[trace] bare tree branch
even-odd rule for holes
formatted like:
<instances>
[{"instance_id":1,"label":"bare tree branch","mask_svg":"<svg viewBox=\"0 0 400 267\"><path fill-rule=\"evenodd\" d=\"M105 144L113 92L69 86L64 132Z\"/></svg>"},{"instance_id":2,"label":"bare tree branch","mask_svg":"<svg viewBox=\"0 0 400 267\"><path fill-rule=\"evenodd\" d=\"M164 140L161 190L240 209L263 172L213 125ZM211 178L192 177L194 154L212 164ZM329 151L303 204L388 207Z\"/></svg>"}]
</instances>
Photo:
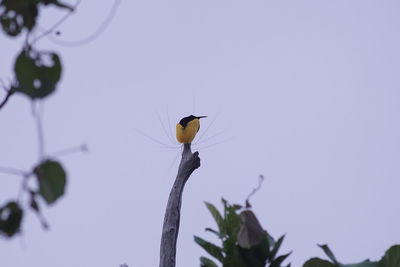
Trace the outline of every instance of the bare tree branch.
<instances>
[{"instance_id":1,"label":"bare tree branch","mask_svg":"<svg viewBox=\"0 0 400 267\"><path fill-rule=\"evenodd\" d=\"M175 267L176 259L176 247L180 221L180 215L182 196L183 190L186 183L192 172L200 166L200 160L198 152L192 153L191 150L191 143L187 144L184 144L184 148L182 154L182 158L179 167L176 179L171 190L168 201L165 214L162 232L160 251L160 267Z\"/></svg>"}]
</instances>

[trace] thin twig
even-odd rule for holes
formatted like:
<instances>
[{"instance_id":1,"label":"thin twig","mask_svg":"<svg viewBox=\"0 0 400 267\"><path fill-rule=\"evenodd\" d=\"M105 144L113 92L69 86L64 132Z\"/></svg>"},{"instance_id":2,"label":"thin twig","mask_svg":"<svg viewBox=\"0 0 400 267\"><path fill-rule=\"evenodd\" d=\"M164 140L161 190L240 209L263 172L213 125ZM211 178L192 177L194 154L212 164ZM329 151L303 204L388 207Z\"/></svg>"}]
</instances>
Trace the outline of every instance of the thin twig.
<instances>
[{"instance_id":1,"label":"thin twig","mask_svg":"<svg viewBox=\"0 0 400 267\"><path fill-rule=\"evenodd\" d=\"M38 139L38 145L39 157L39 161L40 161L44 158L45 152L44 134L42 122L42 111L40 107L41 107L39 102L37 106L37 110L35 110L35 103L38 103L36 102L32 102L32 113L34 117L36 120L36 124Z\"/></svg>"},{"instance_id":2,"label":"thin twig","mask_svg":"<svg viewBox=\"0 0 400 267\"><path fill-rule=\"evenodd\" d=\"M0 167L0 173L10 174L18 176L27 176L28 174L28 173L22 170L13 168L5 167Z\"/></svg>"},{"instance_id":3,"label":"thin twig","mask_svg":"<svg viewBox=\"0 0 400 267\"><path fill-rule=\"evenodd\" d=\"M11 96L12 94L13 96L14 90L9 89L7 92L6 96L5 97L1 103L0 104L0 108L1 110L8 101Z\"/></svg>"},{"instance_id":4,"label":"thin twig","mask_svg":"<svg viewBox=\"0 0 400 267\"><path fill-rule=\"evenodd\" d=\"M35 214L36 214L38 219L41 224L43 229L45 230L49 230L50 227L46 219L43 214L40 210L36 210Z\"/></svg>"},{"instance_id":5,"label":"thin twig","mask_svg":"<svg viewBox=\"0 0 400 267\"><path fill-rule=\"evenodd\" d=\"M24 45L24 49L29 47L29 39L31 35L31 32L29 31L28 30L25 36Z\"/></svg>"},{"instance_id":6,"label":"thin twig","mask_svg":"<svg viewBox=\"0 0 400 267\"><path fill-rule=\"evenodd\" d=\"M246 208L250 208L251 206L249 201L251 196L252 197L262 186L262 184L264 180L264 176L262 175L259 176L258 186L252 190L252 192L247 196L245 204L246 204Z\"/></svg>"},{"instance_id":7,"label":"thin twig","mask_svg":"<svg viewBox=\"0 0 400 267\"><path fill-rule=\"evenodd\" d=\"M47 39L48 38L53 42L58 45L69 47L79 46L87 44L93 41L99 37L105 30L108 26L112 20L114 16L121 1L122 0L115 0L111 9L109 13L106 18L96 31L95 31L90 35L80 40L74 41L70 41L60 40L51 35L47 35Z\"/></svg>"},{"instance_id":8,"label":"thin twig","mask_svg":"<svg viewBox=\"0 0 400 267\"><path fill-rule=\"evenodd\" d=\"M51 27L47 30L46 30L40 35L34 39L30 42L30 45L32 45L41 39L46 36L48 36L68 18L78 6L81 2L83 0L78 0L76 3L69 12L62 17Z\"/></svg>"},{"instance_id":9,"label":"thin twig","mask_svg":"<svg viewBox=\"0 0 400 267\"><path fill-rule=\"evenodd\" d=\"M71 147L61 150L58 151L52 154L51 157L55 157L64 156L66 155L75 153L80 152L87 152L88 150L88 146L85 144L81 144L83 145Z\"/></svg>"},{"instance_id":10,"label":"thin twig","mask_svg":"<svg viewBox=\"0 0 400 267\"><path fill-rule=\"evenodd\" d=\"M17 197L19 201L22 201L22 197L24 192L29 192L28 184L28 180L29 178L32 174L33 173L28 173L23 176L23 180L21 186L19 190L18 195Z\"/></svg>"},{"instance_id":11,"label":"thin twig","mask_svg":"<svg viewBox=\"0 0 400 267\"><path fill-rule=\"evenodd\" d=\"M4 81L2 81L4 80L0 78L0 84L3 89L7 92L8 91L7 86L6 86Z\"/></svg>"}]
</instances>

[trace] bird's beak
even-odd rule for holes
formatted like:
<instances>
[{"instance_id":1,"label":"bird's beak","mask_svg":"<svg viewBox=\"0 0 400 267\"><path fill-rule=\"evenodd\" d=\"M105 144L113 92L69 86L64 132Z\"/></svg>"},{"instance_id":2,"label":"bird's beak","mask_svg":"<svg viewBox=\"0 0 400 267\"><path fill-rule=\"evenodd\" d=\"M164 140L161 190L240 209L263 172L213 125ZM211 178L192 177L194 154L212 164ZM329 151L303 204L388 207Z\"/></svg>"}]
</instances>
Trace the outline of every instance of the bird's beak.
<instances>
[{"instance_id":1,"label":"bird's beak","mask_svg":"<svg viewBox=\"0 0 400 267\"><path fill-rule=\"evenodd\" d=\"M198 119L205 118L207 118L207 116L197 116Z\"/></svg>"}]
</instances>

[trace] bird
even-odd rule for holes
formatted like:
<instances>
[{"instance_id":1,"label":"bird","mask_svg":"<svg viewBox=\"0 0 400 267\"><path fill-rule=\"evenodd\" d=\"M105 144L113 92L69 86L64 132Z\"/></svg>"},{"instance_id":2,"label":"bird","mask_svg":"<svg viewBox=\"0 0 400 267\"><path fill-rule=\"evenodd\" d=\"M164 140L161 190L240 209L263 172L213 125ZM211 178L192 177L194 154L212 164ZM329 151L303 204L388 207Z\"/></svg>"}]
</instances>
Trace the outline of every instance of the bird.
<instances>
[{"instance_id":1,"label":"bird","mask_svg":"<svg viewBox=\"0 0 400 267\"><path fill-rule=\"evenodd\" d=\"M191 115L181 119L179 123L176 126L176 137L178 142L180 143L187 144L192 142L200 128L200 121L198 121L202 118L206 118L208 116L197 116Z\"/></svg>"}]
</instances>

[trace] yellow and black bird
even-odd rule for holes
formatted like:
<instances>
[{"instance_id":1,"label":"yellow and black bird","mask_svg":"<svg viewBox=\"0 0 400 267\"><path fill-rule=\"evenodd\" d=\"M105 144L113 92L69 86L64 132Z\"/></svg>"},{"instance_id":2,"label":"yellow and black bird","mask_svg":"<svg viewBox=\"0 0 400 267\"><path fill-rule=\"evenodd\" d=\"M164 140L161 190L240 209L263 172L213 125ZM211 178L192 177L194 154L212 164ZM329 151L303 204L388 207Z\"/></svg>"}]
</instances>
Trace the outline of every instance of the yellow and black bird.
<instances>
[{"instance_id":1,"label":"yellow and black bird","mask_svg":"<svg viewBox=\"0 0 400 267\"><path fill-rule=\"evenodd\" d=\"M176 135L178 142L183 143L191 143L195 137L200 128L200 123L199 119L207 117L208 116L196 116L190 115L190 116L182 118L178 124L176 126Z\"/></svg>"}]
</instances>

